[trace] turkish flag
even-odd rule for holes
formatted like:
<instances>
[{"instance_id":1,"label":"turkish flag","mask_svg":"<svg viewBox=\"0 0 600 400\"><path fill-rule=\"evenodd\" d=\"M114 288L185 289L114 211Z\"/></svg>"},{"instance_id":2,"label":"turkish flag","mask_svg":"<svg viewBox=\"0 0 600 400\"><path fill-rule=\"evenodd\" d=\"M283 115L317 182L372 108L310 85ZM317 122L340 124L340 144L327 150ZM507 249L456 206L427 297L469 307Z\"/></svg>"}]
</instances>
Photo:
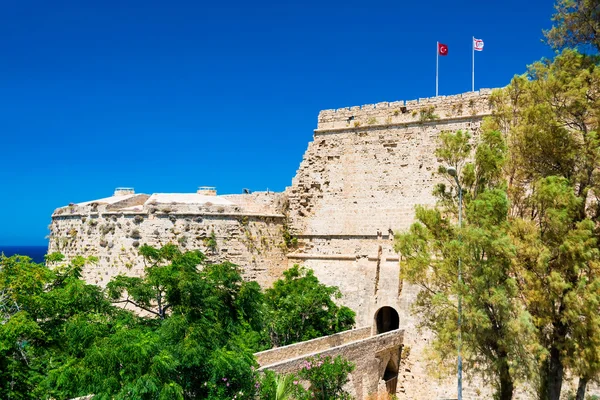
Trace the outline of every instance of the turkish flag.
<instances>
[{"instance_id":1,"label":"turkish flag","mask_svg":"<svg viewBox=\"0 0 600 400\"><path fill-rule=\"evenodd\" d=\"M439 55L444 56L448 55L448 46L444 44L438 43L438 51Z\"/></svg>"}]
</instances>

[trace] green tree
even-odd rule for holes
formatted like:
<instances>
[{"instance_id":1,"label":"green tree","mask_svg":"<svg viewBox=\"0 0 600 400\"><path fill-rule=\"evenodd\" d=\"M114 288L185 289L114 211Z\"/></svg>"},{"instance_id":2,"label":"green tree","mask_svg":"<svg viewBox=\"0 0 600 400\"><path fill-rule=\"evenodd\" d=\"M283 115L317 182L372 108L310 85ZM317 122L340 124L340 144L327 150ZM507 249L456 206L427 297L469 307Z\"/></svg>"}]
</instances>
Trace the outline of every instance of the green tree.
<instances>
[{"instance_id":1,"label":"green tree","mask_svg":"<svg viewBox=\"0 0 600 400\"><path fill-rule=\"evenodd\" d=\"M432 344L438 359L447 364L455 365L458 343L458 326L457 297L462 296L462 344L465 369L481 374L497 387L496 398L504 400L512 399L515 379L528 376L529 357L526 342L532 331L528 316L518 305L518 284L511 275L511 261L515 255L515 250L510 241L508 213L509 207L502 171L506 157L507 147L500 132L484 127L473 155L470 136L462 132L442 132L436 154L443 165L456 168L462 188L464 209L462 229L458 229L456 222L458 210L457 198L458 188L446 172L446 167L440 167L440 174L450 180L450 187L441 183L433 190L439 201L435 208L416 207L416 221L406 233L396 235L395 248L402 256L401 277L422 287L414 307L421 318L421 326L430 329L436 334ZM462 271L462 279L459 283L457 273L460 262Z\"/></svg>"},{"instance_id":2,"label":"green tree","mask_svg":"<svg viewBox=\"0 0 600 400\"><path fill-rule=\"evenodd\" d=\"M93 394L96 399L252 399L256 395L253 353L266 343L265 300L257 283L244 281L238 267L228 262L211 265L199 251L182 252L173 244L158 249L147 246L139 248L147 264L144 278L115 277L104 290L80 280L82 267L96 259L77 257L65 264L60 254L48 255L47 262L52 268L32 262L28 257L0 257L0 398L23 399L64 399ZM347 309L337 307L331 298L340 292L320 284L313 275L295 270L295 279L301 280L284 287L306 290L309 300L305 305L316 307L304 316L309 319L310 334L333 332L352 324L354 314ZM290 397L290 387L297 398L304 390L288 378L276 378L273 394L279 399ZM113 304L130 303L144 311L141 316ZM295 300L300 302L302 292L294 292Z\"/></svg>"},{"instance_id":3,"label":"green tree","mask_svg":"<svg viewBox=\"0 0 600 400\"><path fill-rule=\"evenodd\" d=\"M600 32L600 6L597 0L557 0L555 6L556 11L552 18L555 25L549 30L544 32L548 43L555 49L562 49L566 47L576 48L579 45L590 45L600 52L600 37L598 36Z\"/></svg>"},{"instance_id":4,"label":"green tree","mask_svg":"<svg viewBox=\"0 0 600 400\"><path fill-rule=\"evenodd\" d=\"M23 399L35 399L44 398L53 391L43 385L48 370L65 363L75 357L98 336L104 334L110 321L119 314L104 298L99 287L85 284L80 278L81 270L85 263L94 262L94 258L75 257L69 264L62 264L62 255L54 254L47 257L48 262L55 266L52 270L41 264L37 264L27 257L18 256L8 257L0 256L0 398Z\"/></svg>"},{"instance_id":5,"label":"green tree","mask_svg":"<svg viewBox=\"0 0 600 400\"><path fill-rule=\"evenodd\" d=\"M347 307L335 304L334 299L339 299L342 295L337 287L327 286L321 283L312 271L296 265L284 272L284 278L275 282L272 288L265 290L266 328L272 345L281 346L290 344L336 333L353 328L355 313Z\"/></svg>"},{"instance_id":6,"label":"green tree","mask_svg":"<svg viewBox=\"0 0 600 400\"><path fill-rule=\"evenodd\" d=\"M539 399L557 400L560 395L565 368L572 368L580 377L581 397L585 391L585 384L599 372L598 344L600 339L600 263L598 243L600 210L599 164L600 158L600 143L598 136L600 105L600 73L596 58L566 50L553 61L543 61L533 64L526 75L515 77L507 88L496 93L492 100L495 110L494 120L509 144L506 168L511 209L511 239L516 251L513 263L514 274L524 306L531 315L538 332L537 341L543 350L539 355Z\"/></svg>"},{"instance_id":7,"label":"green tree","mask_svg":"<svg viewBox=\"0 0 600 400\"><path fill-rule=\"evenodd\" d=\"M124 299L147 311L150 315L124 326L97 340L85 350L83 356L50 372L48 385L58 389L60 397L84 395L94 393L98 399L184 399L205 398L218 399L251 398L254 392L252 368L255 364L252 345L258 342L259 332L262 328L262 295L256 282L243 281L238 267L230 263L209 264L202 253L195 251L182 253L173 245L167 245L158 250L145 245L139 249L148 262L144 278L117 277L107 286L112 301Z\"/></svg>"}]
</instances>

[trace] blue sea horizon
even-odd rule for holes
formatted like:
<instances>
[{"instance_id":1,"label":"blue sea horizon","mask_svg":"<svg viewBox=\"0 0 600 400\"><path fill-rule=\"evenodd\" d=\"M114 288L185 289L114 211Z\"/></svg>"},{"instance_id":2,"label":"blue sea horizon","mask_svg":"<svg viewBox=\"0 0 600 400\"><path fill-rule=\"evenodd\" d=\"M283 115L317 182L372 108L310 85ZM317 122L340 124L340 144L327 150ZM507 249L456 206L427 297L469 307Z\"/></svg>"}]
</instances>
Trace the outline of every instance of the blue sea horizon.
<instances>
[{"instance_id":1,"label":"blue sea horizon","mask_svg":"<svg viewBox=\"0 0 600 400\"><path fill-rule=\"evenodd\" d=\"M48 247L47 245L20 245L22 246L14 245L0 245L0 254L2 253L8 257L15 255L21 255L30 257L35 262L40 263L44 263L44 256L46 255Z\"/></svg>"}]
</instances>

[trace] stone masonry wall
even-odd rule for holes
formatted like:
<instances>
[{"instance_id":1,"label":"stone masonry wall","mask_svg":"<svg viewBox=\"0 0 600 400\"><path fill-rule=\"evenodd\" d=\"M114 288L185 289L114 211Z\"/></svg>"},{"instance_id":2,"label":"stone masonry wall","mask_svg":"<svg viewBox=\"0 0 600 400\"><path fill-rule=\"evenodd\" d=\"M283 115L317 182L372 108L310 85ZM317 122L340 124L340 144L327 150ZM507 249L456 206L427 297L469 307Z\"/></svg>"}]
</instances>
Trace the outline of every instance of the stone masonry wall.
<instances>
[{"instance_id":1,"label":"stone masonry wall","mask_svg":"<svg viewBox=\"0 0 600 400\"><path fill-rule=\"evenodd\" d=\"M436 175L439 164L434 154L439 132L464 130L477 137L483 117L491 114L489 103L490 89L474 93L414 101L387 103L323 111L319 115L318 125L291 186L288 190L290 227L298 239L298 248L287 255L291 264L298 263L313 269L322 282L339 287L343 294L341 302L356 311L359 326L371 324L378 309L384 306L393 307L399 314L400 328L405 330L404 344L409 350L399 377L399 399L456 398L456 386L453 378L433 383L426 370L425 353L431 334L417 330L418 322L410 310L420 289L399 280L399 259L393 248L393 233L406 230L414 220L414 206L419 205L433 205L432 188L441 178ZM464 399L479 398L489 393L480 383L465 381Z\"/></svg>"},{"instance_id":2,"label":"stone masonry wall","mask_svg":"<svg viewBox=\"0 0 600 400\"><path fill-rule=\"evenodd\" d=\"M323 111L319 114L319 123L291 186L288 190L290 226L299 241L298 249L287 255L291 263L301 263L314 269L318 277L326 283L338 285L344 295L343 302L357 312L359 324L369 324L378 308L385 305L394 307L407 318L403 294L411 298L410 290L398 281L398 258L393 249L393 234L408 228L413 221L415 205L433 205L435 201L432 195L433 186L440 178L436 176L438 163L434 153L440 131L466 130L476 137L483 118L491 113L489 106L489 89L478 93L416 101L390 103Z\"/></svg>"},{"instance_id":3,"label":"stone masonry wall","mask_svg":"<svg viewBox=\"0 0 600 400\"><path fill-rule=\"evenodd\" d=\"M85 266L82 277L88 282L103 286L114 276L121 274L132 276L143 276L144 260L138 253L138 247L144 244L159 247L169 243L177 244L182 249L200 249L206 253L210 262L230 261L240 266L246 279L256 280L262 285L268 286L281 275L286 266L285 255L282 244L282 230L284 217L280 214L250 213L238 207L208 205L170 204L149 205L137 210L124 210L115 205L91 205L81 206L73 205L57 209L52 218L49 252L59 251L67 256L67 260L77 255L96 256L99 260L97 264ZM208 246L208 241L213 231L216 238L216 252Z\"/></svg>"}]
</instances>

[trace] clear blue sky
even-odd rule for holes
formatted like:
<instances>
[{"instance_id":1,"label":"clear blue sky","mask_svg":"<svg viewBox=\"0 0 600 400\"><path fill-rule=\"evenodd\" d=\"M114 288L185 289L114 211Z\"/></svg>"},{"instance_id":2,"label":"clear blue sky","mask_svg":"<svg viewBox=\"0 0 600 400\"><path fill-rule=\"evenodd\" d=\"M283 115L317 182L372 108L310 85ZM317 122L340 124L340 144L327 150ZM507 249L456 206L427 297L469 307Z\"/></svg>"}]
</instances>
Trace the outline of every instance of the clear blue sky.
<instances>
[{"instance_id":1,"label":"clear blue sky","mask_svg":"<svg viewBox=\"0 0 600 400\"><path fill-rule=\"evenodd\" d=\"M449 45L449 55L440 60L440 95L449 95L471 90L471 35L484 40L486 50L476 55L476 88L505 86L513 75L523 73L527 64L552 53L542 42L542 30L551 26L552 0L454 1L235 1L224 2L144 0L56 1L3 0L0 15L0 244L44 244L52 211L61 205L109 196L117 186L134 186L137 192L192 192L200 185L217 186L219 193L240 193L243 188L280 191L289 186L316 125L318 110L435 95L435 41Z\"/></svg>"}]
</instances>

